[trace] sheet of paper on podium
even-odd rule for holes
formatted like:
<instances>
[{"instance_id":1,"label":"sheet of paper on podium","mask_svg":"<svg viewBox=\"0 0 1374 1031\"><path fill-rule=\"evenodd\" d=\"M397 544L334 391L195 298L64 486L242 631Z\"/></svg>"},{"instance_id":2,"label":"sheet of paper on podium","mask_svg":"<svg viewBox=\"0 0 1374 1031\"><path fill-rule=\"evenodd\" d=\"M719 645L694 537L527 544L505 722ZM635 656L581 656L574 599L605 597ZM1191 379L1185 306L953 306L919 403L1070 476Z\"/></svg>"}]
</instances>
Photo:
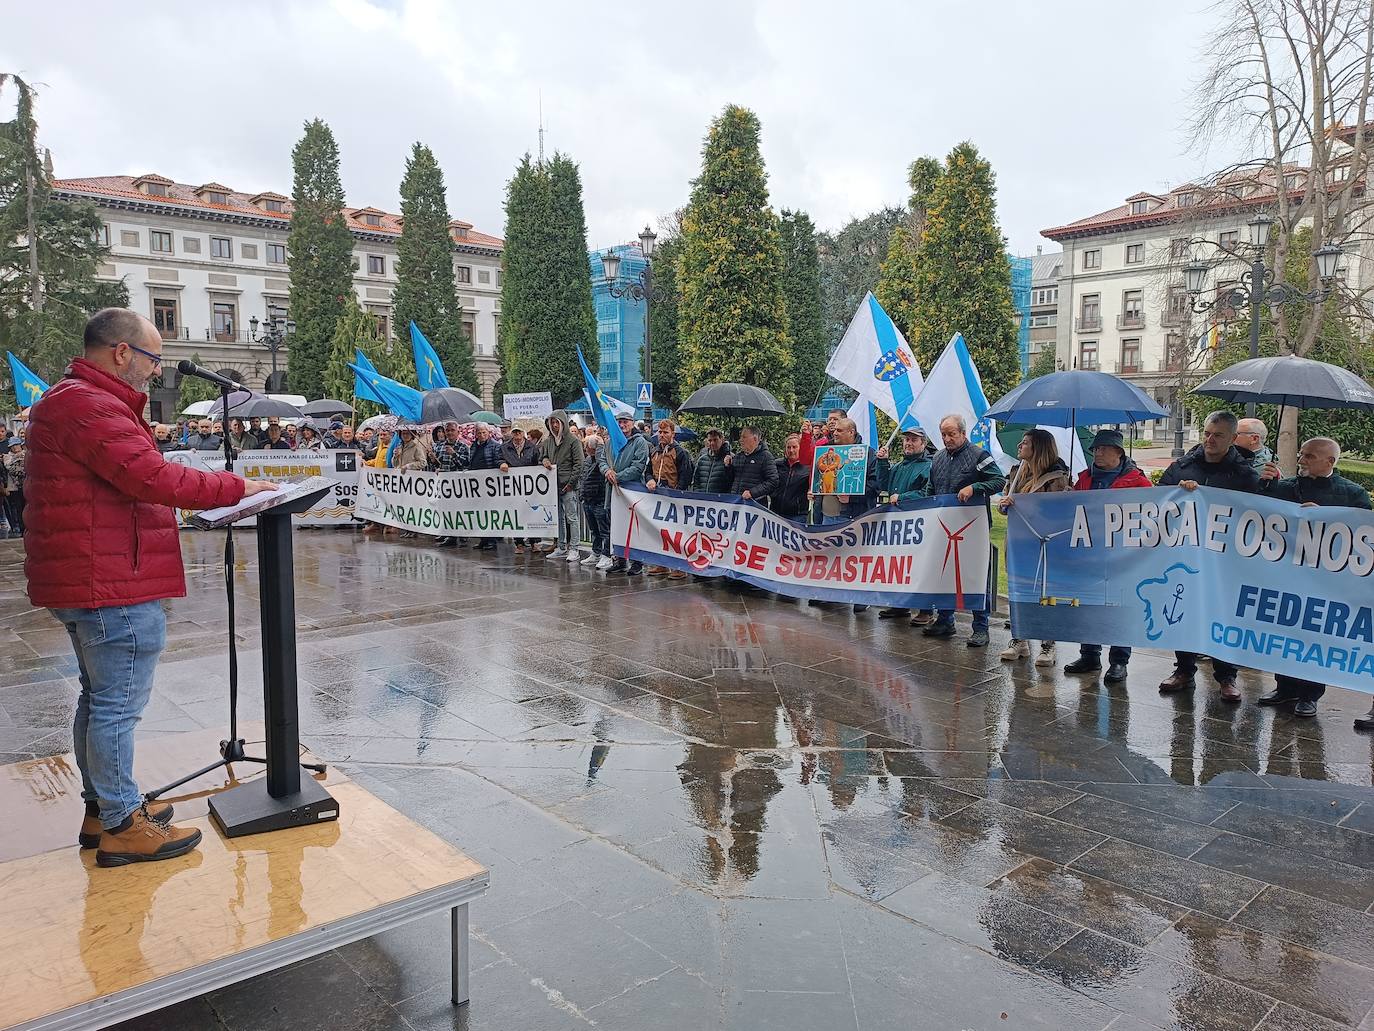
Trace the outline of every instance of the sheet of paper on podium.
<instances>
[{"instance_id":1,"label":"sheet of paper on podium","mask_svg":"<svg viewBox=\"0 0 1374 1031\"><path fill-rule=\"evenodd\" d=\"M202 529L215 529L267 511L278 506L286 504L319 490L332 489L333 484L330 479L320 476L313 476L294 483L283 483L273 490L261 492L245 498L236 505L201 511L191 518L192 525Z\"/></svg>"}]
</instances>

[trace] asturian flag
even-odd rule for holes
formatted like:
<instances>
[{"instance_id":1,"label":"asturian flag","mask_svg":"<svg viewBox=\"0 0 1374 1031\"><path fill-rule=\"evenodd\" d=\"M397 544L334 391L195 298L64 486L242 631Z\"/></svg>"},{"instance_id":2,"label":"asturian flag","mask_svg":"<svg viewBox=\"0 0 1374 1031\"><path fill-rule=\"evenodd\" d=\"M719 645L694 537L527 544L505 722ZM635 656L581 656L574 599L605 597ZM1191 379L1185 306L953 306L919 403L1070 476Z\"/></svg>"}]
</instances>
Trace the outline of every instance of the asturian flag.
<instances>
[{"instance_id":1,"label":"asturian flag","mask_svg":"<svg viewBox=\"0 0 1374 1031\"><path fill-rule=\"evenodd\" d=\"M30 406L49 389L49 385L31 370L11 352L6 353L12 376L18 406L21 410Z\"/></svg>"},{"instance_id":2,"label":"asturian flag","mask_svg":"<svg viewBox=\"0 0 1374 1031\"><path fill-rule=\"evenodd\" d=\"M577 352L581 369L584 375L585 387L592 414L598 424L608 435L608 445L612 458L616 457L622 447L626 446L627 441L616 420L616 413L609 398L601 390L585 361L579 345Z\"/></svg>"},{"instance_id":3,"label":"asturian flag","mask_svg":"<svg viewBox=\"0 0 1374 1031\"><path fill-rule=\"evenodd\" d=\"M825 369L828 375L852 388L896 421L901 429L916 428L918 416L913 410L913 404L923 385L922 373L905 339L870 291L861 303Z\"/></svg>"},{"instance_id":4,"label":"asturian flag","mask_svg":"<svg viewBox=\"0 0 1374 1031\"><path fill-rule=\"evenodd\" d=\"M414 321L411 320L409 326L418 384L420 391L450 387L437 353Z\"/></svg>"},{"instance_id":5,"label":"asturian flag","mask_svg":"<svg viewBox=\"0 0 1374 1031\"><path fill-rule=\"evenodd\" d=\"M355 396L373 399L384 406L393 414L404 420L417 423L421 417L421 393L417 390L380 374L374 368L370 371L354 363L348 363L355 376Z\"/></svg>"},{"instance_id":6,"label":"asturian flag","mask_svg":"<svg viewBox=\"0 0 1374 1031\"><path fill-rule=\"evenodd\" d=\"M971 441L991 454L1005 473L1015 462L1002 449L995 432L995 422L984 415L990 406L983 391L980 376L961 334L956 333L932 368L912 406L912 413L934 442L939 442L939 423L947 415L956 414L963 417Z\"/></svg>"}]
</instances>

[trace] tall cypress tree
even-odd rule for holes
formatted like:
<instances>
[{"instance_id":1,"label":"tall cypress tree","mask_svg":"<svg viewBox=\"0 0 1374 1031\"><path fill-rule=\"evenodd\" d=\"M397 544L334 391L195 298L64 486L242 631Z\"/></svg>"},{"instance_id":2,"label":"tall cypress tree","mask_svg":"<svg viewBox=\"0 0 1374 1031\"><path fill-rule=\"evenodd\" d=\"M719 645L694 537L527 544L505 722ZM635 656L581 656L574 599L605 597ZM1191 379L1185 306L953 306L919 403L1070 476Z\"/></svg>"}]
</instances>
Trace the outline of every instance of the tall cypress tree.
<instances>
[{"instance_id":1,"label":"tall cypress tree","mask_svg":"<svg viewBox=\"0 0 1374 1031\"><path fill-rule=\"evenodd\" d=\"M403 224L396 264L398 284L393 296L393 308L398 335L407 342L409 321L415 321L435 349L451 385L479 392L471 342L466 339L456 292L448 212L443 174L430 148L415 142L400 189Z\"/></svg>"},{"instance_id":2,"label":"tall cypress tree","mask_svg":"<svg viewBox=\"0 0 1374 1031\"><path fill-rule=\"evenodd\" d=\"M550 390L557 405L580 398L584 383L575 348L580 346L594 372L598 364L595 317L586 242L586 225L579 168L568 156L556 153L548 163L536 164L524 157L508 189L506 246L503 257L503 358L506 364L504 389L515 392ZM505 306L508 295L514 304L513 311Z\"/></svg>"},{"instance_id":3,"label":"tall cypress tree","mask_svg":"<svg viewBox=\"0 0 1374 1031\"><path fill-rule=\"evenodd\" d=\"M990 165L968 141L955 146L945 161L945 171L932 188L915 273L916 302L913 346L925 368L956 332L962 333L977 366L987 398L992 403L1020 381L1017 313L1012 300L1010 266L995 211L995 179Z\"/></svg>"},{"instance_id":4,"label":"tall cypress tree","mask_svg":"<svg viewBox=\"0 0 1374 1031\"><path fill-rule=\"evenodd\" d=\"M947 341L925 342L924 347L919 338L919 324L917 313L919 306L918 279L922 242L933 192L945 170L937 158L920 157L909 167L908 182L911 191L906 216L892 232L875 295L911 345L922 369L927 371Z\"/></svg>"},{"instance_id":5,"label":"tall cypress tree","mask_svg":"<svg viewBox=\"0 0 1374 1031\"><path fill-rule=\"evenodd\" d=\"M818 233L824 321L828 346L833 348L839 341L866 293L877 292L881 265L888 252L892 233L905 216L904 208L886 207L863 217L852 220L836 233Z\"/></svg>"},{"instance_id":6,"label":"tall cypress tree","mask_svg":"<svg viewBox=\"0 0 1374 1031\"><path fill-rule=\"evenodd\" d=\"M340 156L332 131L321 119L306 123L303 136L293 150L293 208L288 239L291 278L290 311L297 328L290 342L289 381L291 391L311 397L323 396L324 369L337 321L345 313L347 300L353 293L353 239L342 212L345 199L340 177Z\"/></svg>"},{"instance_id":7,"label":"tall cypress tree","mask_svg":"<svg viewBox=\"0 0 1374 1031\"><path fill-rule=\"evenodd\" d=\"M818 251L814 226L807 212L782 210L780 222L780 237L784 268L784 289L793 350L793 382L798 401L807 405L819 398L826 381L825 369L828 353L822 306Z\"/></svg>"},{"instance_id":8,"label":"tall cypress tree","mask_svg":"<svg viewBox=\"0 0 1374 1031\"><path fill-rule=\"evenodd\" d=\"M759 148L760 122L752 111L730 104L710 126L703 148L703 164L684 217L680 284L679 343L682 358L681 389L685 395L708 382L741 382L768 388L787 407L794 405L791 350L783 288L783 265L777 217L769 206L766 174Z\"/></svg>"}]
</instances>

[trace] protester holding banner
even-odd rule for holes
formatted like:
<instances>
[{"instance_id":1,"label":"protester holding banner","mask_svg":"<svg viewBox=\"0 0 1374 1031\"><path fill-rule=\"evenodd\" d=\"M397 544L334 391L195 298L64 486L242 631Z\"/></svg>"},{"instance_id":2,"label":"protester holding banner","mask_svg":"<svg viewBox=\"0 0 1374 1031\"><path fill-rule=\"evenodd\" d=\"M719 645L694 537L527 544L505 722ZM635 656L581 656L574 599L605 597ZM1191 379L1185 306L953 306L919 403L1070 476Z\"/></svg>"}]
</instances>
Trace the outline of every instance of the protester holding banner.
<instances>
[{"instance_id":1,"label":"protester holding banner","mask_svg":"<svg viewBox=\"0 0 1374 1031\"><path fill-rule=\"evenodd\" d=\"M1067 492L1071 489L1069 469L1059 457L1055 438L1049 431L1037 428L1026 431L1019 443L1017 452L1018 462L1007 482L1004 495L997 501L1000 509L1004 514L1014 506L1016 494ZM1012 661L1030 656L1029 641L1013 637L1000 656L1002 661ZM1034 664L1039 667L1053 666L1056 660L1055 640L1042 640Z\"/></svg>"},{"instance_id":2,"label":"protester holding banner","mask_svg":"<svg viewBox=\"0 0 1374 1031\"><path fill-rule=\"evenodd\" d=\"M675 489L686 489L691 481L693 465L690 455L675 439L677 425L670 419L663 419L656 426L656 439L651 447L646 473L646 487L653 492L660 485ZM667 576L672 579L684 579L686 574L679 570L670 570L664 566L651 566L648 570L648 576Z\"/></svg>"},{"instance_id":3,"label":"protester holding banner","mask_svg":"<svg viewBox=\"0 0 1374 1031\"><path fill-rule=\"evenodd\" d=\"M1201 442L1166 469L1159 482L1160 486L1180 486L1188 491L1204 486L1250 493L1260 490L1259 476L1252 464L1253 454L1235 445L1239 419L1229 411L1212 412L1204 424ZM1160 694L1171 694L1193 689L1198 655L1188 652L1176 652L1175 671L1159 685ZM1224 660L1212 659L1213 674L1222 700L1234 704L1243 700L1236 682L1238 667Z\"/></svg>"},{"instance_id":4,"label":"protester holding banner","mask_svg":"<svg viewBox=\"0 0 1374 1031\"><path fill-rule=\"evenodd\" d=\"M690 486L691 490L705 493L718 494L728 493L733 483L733 470L727 460L731 454L731 449L722 429L712 427L706 431L703 446L695 465Z\"/></svg>"},{"instance_id":5,"label":"protester holding banner","mask_svg":"<svg viewBox=\"0 0 1374 1031\"><path fill-rule=\"evenodd\" d=\"M916 426L902 432L902 455L897 461L890 464L886 472L887 483L884 495L889 503L898 504L914 502L924 496L931 466L931 454L929 443L923 430ZM910 626L926 626L931 621L932 613L928 610L910 611ZM879 619L896 618L908 614L909 610L896 607L887 607L879 611ZM886 447L878 449L877 455L885 461L888 456Z\"/></svg>"},{"instance_id":6,"label":"protester holding banner","mask_svg":"<svg viewBox=\"0 0 1374 1031\"><path fill-rule=\"evenodd\" d=\"M1091 467L1081 471L1073 487L1077 491L1116 489L1147 488L1152 486L1151 481L1126 454L1123 435L1115 429L1106 429L1096 433L1090 448L1093 458ZM1101 670L1102 645L1098 643L1082 643L1079 658L1065 665L1064 672L1071 674L1095 673ZM1109 650L1109 666L1103 681L1110 684L1125 682L1132 648L1128 646L1112 645Z\"/></svg>"},{"instance_id":7,"label":"protester holding banner","mask_svg":"<svg viewBox=\"0 0 1374 1031\"><path fill-rule=\"evenodd\" d=\"M609 446L598 451L598 467L603 474L607 483L606 503L609 510L611 503L611 493L617 485L638 485L642 483L644 471L648 461L649 446L644 436L635 430L633 417L626 412L617 416L617 425L627 441L612 458ZM626 556L614 557L607 572L639 575L643 570L642 562L635 560L627 562Z\"/></svg>"},{"instance_id":8,"label":"protester holding banner","mask_svg":"<svg viewBox=\"0 0 1374 1031\"><path fill-rule=\"evenodd\" d=\"M784 457L776 462L779 485L770 498L770 506L776 514L803 523L807 521L809 506L808 496L811 480L811 467L801 460L801 434L791 434L784 441Z\"/></svg>"},{"instance_id":9,"label":"protester holding banner","mask_svg":"<svg viewBox=\"0 0 1374 1031\"><path fill-rule=\"evenodd\" d=\"M1287 479L1278 479L1279 469L1273 462L1266 463L1263 474L1268 497L1289 501L1304 507L1347 507L1371 510L1370 496L1364 488L1336 473L1335 468L1341 453L1340 444L1329 438L1313 438L1303 443L1297 457L1298 475ZM1256 702L1262 706L1284 706L1292 703L1294 715L1301 717L1314 717L1317 712L1316 703L1326 691L1325 684L1278 674L1275 689L1259 697Z\"/></svg>"},{"instance_id":10,"label":"protester holding banner","mask_svg":"<svg viewBox=\"0 0 1374 1031\"><path fill-rule=\"evenodd\" d=\"M585 455L578 490L592 546L592 554L580 563L584 566L592 566L603 571L609 569L613 562L610 551L610 513L606 503L606 480L600 469L599 454L604 445L598 433L588 429L581 440Z\"/></svg>"},{"instance_id":11,"label":"protester holding banner","mask_svg":"<svg viewBox=\"0 0 1374 1031\"><path fill-rule=\"evenodd\" d=\"M740 450L725 459L734 473L730 492L745 499L763 503L778 486L778 473L775 460L763 442L759 430L753 426L744 426L739 433Z\"/></svg>"},{"instance_id":12,"label":"protester holding banner","mask_svg":"<svg viewBox=\"0 0 1374 1031\"><path fill-rule=\"evenodd\" d=\"M282 435L282 426L278 423L270 423L266 430L266 440L259 442L258 450L291 450L291 446Z\"/></svg>"},{"instance_id":13,"label":"protester holding banner","mask_svg":"<svg viewBox=\"0 0 1374 1031\"><path fill-rule=\"evenodd\" d=\"M540 465L539 450L527 440L523 429L517 426L511 429L508 439L502 442L500 449L501 464L500 468L502 472L509 472L513 469ZM537 539L514 539L514 549L516 554L524 554L527 545L534 550L539 550Z\"/></svg>"},{"instance_id":14,"label":"protester holding banner","mask_svg":"<svg viewBox=\"0 0 1374 1031\"><path fill-rule=\"evenodd\" d=\"M927 496L955 495L961 504L967 504L976 499L986 508L992 497L1005 487L1005 478L992 455L969 441L966 421L962 415L950 414L940 420L939 427L944 447L932 460ZM973 611L973 631L967 643L968 647L985 647L989 644L988 611L986 605ZM940 610L935 621L922 631L926 637L954 637L954 610Z\"/></svg>"},{"instance_id":15,"label":"protester holding banner","mask_svg":"<svg viewBox=\"0 0 1374 1031\"><path fill-rule=\"evenodd\" d=\"M487 469L498 469L502 463L500 443L494 436L490 426L479 421L475 426L473 443L471 447L471 456L468 466L468 471L477 471ZM474 546L475 550L494 550L498 547L496 540L489 538L479 538Z\"/></svg>"}]
</instances>

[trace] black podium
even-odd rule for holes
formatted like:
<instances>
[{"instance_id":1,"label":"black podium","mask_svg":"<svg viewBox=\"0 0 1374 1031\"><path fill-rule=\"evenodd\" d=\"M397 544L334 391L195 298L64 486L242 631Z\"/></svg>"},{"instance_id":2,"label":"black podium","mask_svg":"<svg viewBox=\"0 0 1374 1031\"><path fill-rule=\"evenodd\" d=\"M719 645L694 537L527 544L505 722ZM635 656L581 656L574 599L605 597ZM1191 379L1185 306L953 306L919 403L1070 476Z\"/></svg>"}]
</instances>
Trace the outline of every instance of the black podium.
<instances>
[{"instance_id":1,"label":"black podium","mask_svg":"<svg viewBox=\"0 0 1374 1031\"><path fill-rule=\"evenodd\" d=\"M209 813L227 838L338 819L339 804L316 779L301 776L298 715L292 517L313 507L333 485L316 477L275 498L253 506L251 498L236 512L228 512L206 526L222 525L255 515L258 553L266 744L266 777L239 785L209 797Z\"/></svg>"}]
</instances>

